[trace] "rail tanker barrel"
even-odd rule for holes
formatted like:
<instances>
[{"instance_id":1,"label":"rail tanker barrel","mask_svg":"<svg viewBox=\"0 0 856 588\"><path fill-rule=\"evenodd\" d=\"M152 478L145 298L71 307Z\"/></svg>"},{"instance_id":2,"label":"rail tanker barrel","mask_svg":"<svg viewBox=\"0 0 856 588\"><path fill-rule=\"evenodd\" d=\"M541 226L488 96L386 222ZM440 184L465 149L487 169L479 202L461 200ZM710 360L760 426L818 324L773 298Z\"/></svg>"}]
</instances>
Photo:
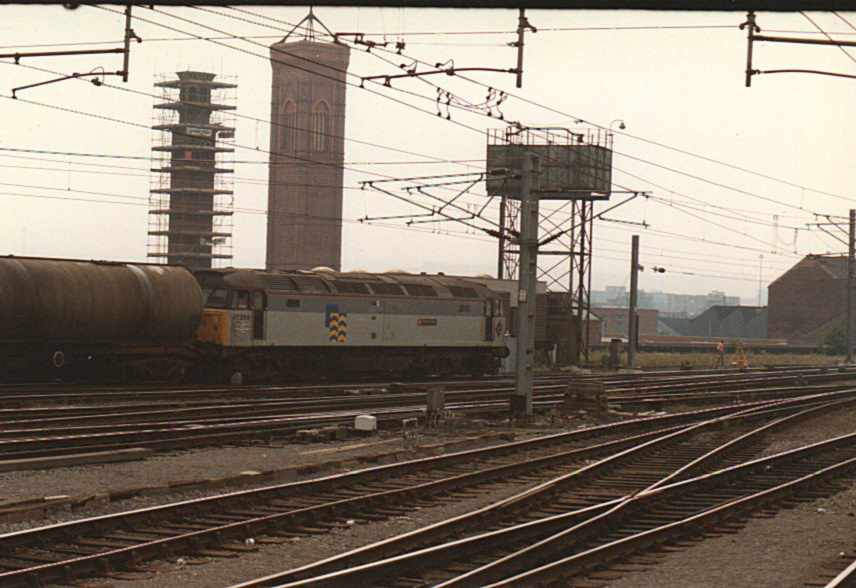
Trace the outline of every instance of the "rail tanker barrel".
<instances>
[{"instance_id":1,"label":"rail tanker barrel","mask_svg":"<svg viewBox=\"0 0 856 588\"><path fill-rule=\"evenodd\" d=\"M183 267L138 264L29 258L0 257L0 341L37 340L59 342L173 343L191 339L199 323L203 305L201 289L192 274Z\"/></svg>"}]
</instances>

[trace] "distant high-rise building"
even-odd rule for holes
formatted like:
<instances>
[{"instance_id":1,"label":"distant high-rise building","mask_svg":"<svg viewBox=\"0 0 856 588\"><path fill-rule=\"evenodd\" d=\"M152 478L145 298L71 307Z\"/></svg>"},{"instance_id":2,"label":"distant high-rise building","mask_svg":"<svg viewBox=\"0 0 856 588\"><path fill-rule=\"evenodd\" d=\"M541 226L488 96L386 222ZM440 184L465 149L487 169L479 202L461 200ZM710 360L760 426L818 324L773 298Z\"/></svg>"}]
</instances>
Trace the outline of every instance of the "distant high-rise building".
<instances>
[{"instance_id":1,"label":"distant high-rise building","mask_svg":"<svg viewBox=\"0 0 856 588\"><path fill-rule=\"evenodd\" d=\"M150 192L148 257L167 263L184 265L192 269L205 269L232 259L231 248L233 204L233 191L229 177L233 170L223 166L222 157L233 152L234 124L229 113L235 109L232 96L235 84L215 80L215 74L195 71L177 72L177 78L163 80L154 85L162 91L162 101L154 105L155 116L152 172L159 172L154 175Z\"/></svg>"},{"instance_id":2,"label":"distant high-rise building","mask_svg":"<svg viewBox=\"0 0 856 588\"><path fill-rule=\"evenodd\" d=\"M349 62L349 48L339 43L318 41L314 24L320 25L332 38L332 34L311 11L285 38L270 47L272 69L271 126L266 265L268 269L310 269L317 266L327 266L339 271L341 264L341 247L346 81L346 72Z\"/></svg>"}]
</instances>

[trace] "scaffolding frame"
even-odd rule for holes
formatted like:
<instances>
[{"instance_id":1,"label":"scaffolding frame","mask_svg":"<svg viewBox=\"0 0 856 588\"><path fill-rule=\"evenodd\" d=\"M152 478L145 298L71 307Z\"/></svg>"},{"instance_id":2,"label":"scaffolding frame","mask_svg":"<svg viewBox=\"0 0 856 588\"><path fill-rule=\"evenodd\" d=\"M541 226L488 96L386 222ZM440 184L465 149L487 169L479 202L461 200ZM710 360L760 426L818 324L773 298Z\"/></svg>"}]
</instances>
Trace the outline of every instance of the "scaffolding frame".
<instances>
[{"instance_id":1,"label":"scaffolding frame","mask_svg":"<svg viewBox=\"0 0 856 588\"><path fill-rule=\"evenodd\" d=\"M159 92L153 105L151 167L149 198L147 256L161 263L178 263L196 269L231 265L234 206L234 187L232 162L234 149L237 76L226 77L200 72L178 72L177 77L164 74L156 76L155 87Z\"/></svg>"}]
</instances>

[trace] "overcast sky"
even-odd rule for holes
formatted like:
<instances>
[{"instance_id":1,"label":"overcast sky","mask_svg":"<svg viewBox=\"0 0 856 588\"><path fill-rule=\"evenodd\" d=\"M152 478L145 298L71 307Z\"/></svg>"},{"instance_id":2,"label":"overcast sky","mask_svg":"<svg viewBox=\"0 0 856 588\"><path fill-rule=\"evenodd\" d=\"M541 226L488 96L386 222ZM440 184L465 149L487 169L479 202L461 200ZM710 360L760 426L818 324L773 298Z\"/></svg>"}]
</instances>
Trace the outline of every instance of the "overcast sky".
<instances>
[{"instance_id":1,"label":"overcast sky","mask_svg":"<svg viewBox=\"0 0 856 588\"><path fill-rule=\"evenodd\" d=\"M513 75L476 72L469 76L537 104L511 97L502 105L505 118L531 126L583 127L577 118L607 126L618 118L627 124L624 134L615 125L614 190L649 190L654 197L637 200L607 215L609 219L648 223L649 228L613 222L596 223L593 286L628 285L630 235L641 234L642 265L667 267L666 274L641 273L640 287L697 294L718 288L755 304L762 253L765 286L805 254L844 250L840 243L805 224L817 221L813 213L845 215L854 201L856 119L850 116L856 95L856 80L797 74L755 76L752 88L744 88L746 44L742 13L529 10L526 15L539 32L527 35L523 89L515 89ZM56 77L2 60L0 80L0 148L104 154L128 159L0 151L0 253L145 261L154 76L190 68L238 78L237 145L235 202L234 266L264 266L271 71L266 49L306 14L306 8L252 8L255 16L226 9L135 8L135 15L182 32L139 21L132 26L144 43L132 45L130 82L108 77L107 83L133 92L71 80L22 92L18 101L9 99L11 88ZM450 121L435 116L435 88L410 78L371 92L350 86L347 92L343 269L430 271L464 274L495 273L496 241L453 224L439 224L440 234L394 221L371 225L356 223L357 218L417 212L384 195L357 190L360 181L383 175L401 177L480 170L485 156L485 129L498 127L497 120L457 110ZM315 14L333 31L385 33L388 41L405 40L407 55L431 63L453 60L457 67L514 68L516 11L433 9L319 8ZM119 41L123 24L118 8L5 6L0 7L1 53L38 50L34 45ZM755 50L756 69L805 68L856 74L856 63L838 48L758 43ZM24 59L21 63L63 73L121 69L121 55ZM823 38L803 14L760 14L757 21L767 34L779 30ZM837 37L855 39L856 14L809 13L818 26ZM349 71L360 76L396 72L375 54L354 50ZM430 80L474 103L484 101L485 87L443 75ZM234 35L260 37L217 41L175 40L189 35L224 36L200 24ZM484 186L478 186L463 200L476 205L483 202ZM732 164L771 178L740 171L710 160ZM417 106L422 113L390 98Z\"/></svg>"}]
</instances>

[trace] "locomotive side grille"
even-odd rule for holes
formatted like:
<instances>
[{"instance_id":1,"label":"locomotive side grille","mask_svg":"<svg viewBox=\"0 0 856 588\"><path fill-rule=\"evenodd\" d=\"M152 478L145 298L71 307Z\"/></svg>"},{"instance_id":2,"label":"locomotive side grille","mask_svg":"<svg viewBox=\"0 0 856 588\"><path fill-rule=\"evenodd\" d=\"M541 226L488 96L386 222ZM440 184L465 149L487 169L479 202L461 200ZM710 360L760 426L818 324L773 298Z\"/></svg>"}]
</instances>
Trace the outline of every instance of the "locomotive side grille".
<instances>
[{"instance_id":1,"label":"locomotive side grille","mask_svg":"<svg viewBox=\"0 0 856 588\"><path fill-rule=\"evenodd\" d=\"M453 286L449 285L448 288L452 295L456 297L465 298L477 298L479 297L475 289L469 287Z\"/></svg>"},{"instance_id":2,"label":"locomotive side grille","mask_svg":"<svg viewBox=\"0 0 856 588\"><path fill-rule=\"evenodd\" d=\"M408 295L415 296L426 296L437 297L438 295L436 291L433 287L425 285L419 284L404 284L404 287Z\"/></svg>"},{"instance_id":3,"label":"locomotive side grille","mask_svg":"<svg viewBox=\"0 0 856 588\"><path fill-rule=\"evenodd\" d=\"M371 288L374 293L380 295L397 295L401 296L405 294L401 286L396 284L386 283L372 283Z\"/></svg>"},{"instance_id":4,"label":"locomotive side grille","mask_svg":"<svg viewBox=\"0 0 856 588\"><path fill-rule=\"evenodd\" d=\"M368 287L365 283L354 281L334 280L333 283L337 290L341 293L345 293L370 294Z\"/></svg>"},{"instance_id":5,"label":"locomotive side grille","mask_svg":"<svg viewBox=\"0 0 856 588\"><path fill-rule=\"evenodd\" d=\"M271 289L291 291L295 291L297 288L294 282L290 277L278 275L273 275L268 277L268 282Z\"/></svg>"}]
</instances>

